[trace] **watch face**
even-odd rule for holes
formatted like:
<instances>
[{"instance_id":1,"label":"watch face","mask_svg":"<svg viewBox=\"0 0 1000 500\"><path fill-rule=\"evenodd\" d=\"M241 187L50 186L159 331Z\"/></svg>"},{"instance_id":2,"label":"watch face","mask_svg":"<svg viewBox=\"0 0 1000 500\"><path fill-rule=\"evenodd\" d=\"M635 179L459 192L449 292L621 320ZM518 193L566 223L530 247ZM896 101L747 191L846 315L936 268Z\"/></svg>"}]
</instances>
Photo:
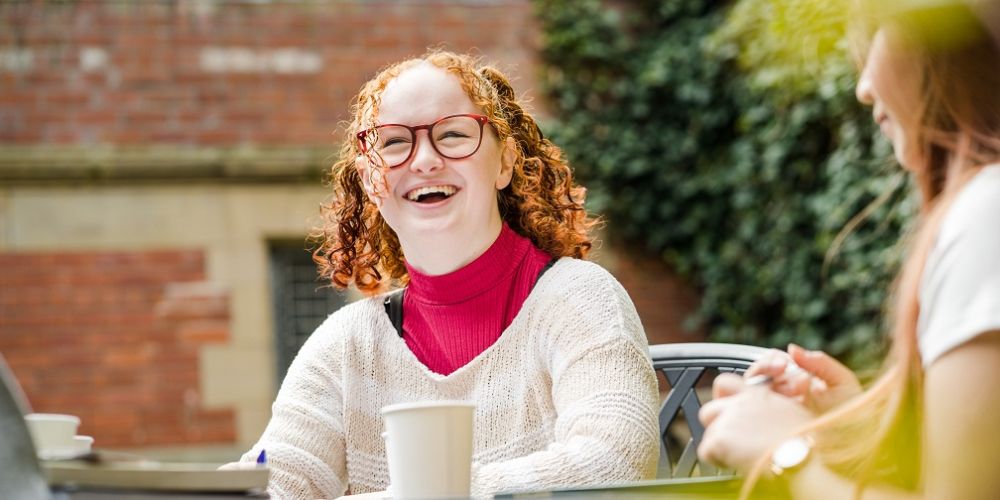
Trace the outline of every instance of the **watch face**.
<instances>
[{"instance_id":1,"label":"watch face","mask_svg":"<svg viewBox=\"0 0 1000 500\"><path fill-rule=\"evenodd\" d=\"M789 440L781 444L775 451L772 457L772 461L774 465L783 469L787 469L795 467L801 464L808 456L810 452L810 447L808 442L802 437L798 437Z\"/></svg>"}]
</instances>

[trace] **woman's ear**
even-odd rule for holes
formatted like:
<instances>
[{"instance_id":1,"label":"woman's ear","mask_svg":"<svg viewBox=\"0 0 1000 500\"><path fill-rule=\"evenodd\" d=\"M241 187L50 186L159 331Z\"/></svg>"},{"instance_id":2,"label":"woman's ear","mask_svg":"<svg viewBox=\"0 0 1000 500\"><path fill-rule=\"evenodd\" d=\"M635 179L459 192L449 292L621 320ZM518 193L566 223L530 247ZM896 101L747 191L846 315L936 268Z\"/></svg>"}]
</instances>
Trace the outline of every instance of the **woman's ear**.
<instances>
[{"instance_id":1,"label":"woman's ear","mask_svg":"<svg viewBox=\"0 0 1000 500\"><path fill-rule=\"evenodd\" d=\"M501 167L496 182L496 189L501 190L507 187L510 183L512 179L514 166L517 159L517 146L514 137L508 137L504 143L504 147L501 156Z\"/></svg>"},{"instance_id":2,"label":"woman's ear","mask_svg":"<svg viewBox=\"0 0 1000 500\"><path fill-rule=\"evenodd\" d=\"M367 157L362 154L358 154L355 159L355 168L361 180L363 188L370 200L378 206L382 200L377 196L376 191L373 185L372 178L371 164Z\"/></svg>"}]
</instances>

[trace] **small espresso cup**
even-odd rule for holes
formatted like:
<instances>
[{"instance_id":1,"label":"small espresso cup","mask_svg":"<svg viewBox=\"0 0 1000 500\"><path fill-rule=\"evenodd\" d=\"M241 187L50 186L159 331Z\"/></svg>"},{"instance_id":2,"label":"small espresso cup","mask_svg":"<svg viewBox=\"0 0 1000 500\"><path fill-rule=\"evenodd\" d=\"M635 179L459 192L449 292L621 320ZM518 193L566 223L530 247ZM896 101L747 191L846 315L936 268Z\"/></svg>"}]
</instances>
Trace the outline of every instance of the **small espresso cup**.
<instances>
[{"instance_id":1,"label":"small espresso cup","mask_svg":"<svg viewBox=\"0 0 1000 500\"><path fill-rule=\"evenodd\" d=\"M473 430L474 404L460 401L427 401L386 406L382 410L386 431L384 435L391 483L388 492L394 499L468 498L470 494Z\"/></svg>"},{"instance_id":2,"label":"small espresso cup","mask_svg":"<svg viewBox=\"0 0 1000 500\"><path fill-rule=\"evenodd\" d=\"M32 413L24 417L34 444L36 451L40 457L63 454L79 446L75 443L76 432L81 420L74 415L39 413Z\"/></svg>"}]
</instances>

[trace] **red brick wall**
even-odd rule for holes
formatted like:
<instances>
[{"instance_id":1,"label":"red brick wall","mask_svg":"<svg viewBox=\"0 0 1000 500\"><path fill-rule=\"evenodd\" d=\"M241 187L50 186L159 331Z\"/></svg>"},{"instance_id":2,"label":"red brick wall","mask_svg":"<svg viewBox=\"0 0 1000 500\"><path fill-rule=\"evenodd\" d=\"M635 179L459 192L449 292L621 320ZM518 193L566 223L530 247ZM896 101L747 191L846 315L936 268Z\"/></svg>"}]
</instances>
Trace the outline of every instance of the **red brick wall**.
<instances>
[{"instance_id":1,"label":"red brick wall","mask_svg":"<svg viewBox=\"0 0 1000 500\"><path fill-rule=\"evenodd\" d=\"M430 45L461 51L475 50L520 77L515 84L523 91L535 86L535 49L537 34L528 0L391 2L387 1L328 2L118 1L0 2L0 143L113 144L264 145L332 144L331 134L346 116L349 100L376 70L388 63L422 53Z\"/></svg>"},{"instance_id":2,"label":"red brick wall","mask_svg":"<svg viewBox=\"0 0 1000 500\"><path fill-rule=\"evenodd\" d=\"M0 253L0 350L22 383L35 412L74 413L82 418L80 433L94 436L96 446L104 447L196 443L232 442L235 438L234 417L231 409L206 409L200 404L198 350L203 343L227 341L229 324L228 294L205 287L204 253L197 251L153 251L143 252L41 253Z\"/></svg>"}]
</instances>

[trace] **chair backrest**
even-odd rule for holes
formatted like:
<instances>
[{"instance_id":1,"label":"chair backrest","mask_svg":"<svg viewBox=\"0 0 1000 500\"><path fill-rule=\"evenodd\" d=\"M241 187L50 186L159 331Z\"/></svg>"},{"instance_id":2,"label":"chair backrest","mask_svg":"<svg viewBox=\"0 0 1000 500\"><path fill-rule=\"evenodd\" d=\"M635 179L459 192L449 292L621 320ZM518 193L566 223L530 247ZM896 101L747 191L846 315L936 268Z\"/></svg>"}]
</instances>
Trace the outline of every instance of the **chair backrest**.
<instances>
[{"instance_id":1,"label":"chair backrest","mask_svg":"<svg viewBox=\"0 0 1000 500\"><path fill-rule=\"evenodd\" d=\"M657 478L668 478L690 477L694 474L696 465L701 476L714 476L731 475L729 471L719 470L707 464L698 464L697 449L705 430L697 416L702 403L696 390L705 373L715 374L723 372L743 373L752 363L766 353L768 349L746 345L715 343L676 343L650 346L650 353L654 369L664 375L670 386L670 390L659 412L660 456ZM685 423L689 434L678 436L673 432L679 424ZM683 420L677 418L683 410Z\"/></svg>"},{"instance_id":2,"label":"chair backrest","mask_svg":"<svg viewBox=\"0 0 1000 500\"><path fill-rule=\"evenodd\" d=\"M0 486L0 497L12 500L24 500L47 499L50 495L23 416L24 409L19 385L0 355Z\"/></svg>"}]
</instances>

